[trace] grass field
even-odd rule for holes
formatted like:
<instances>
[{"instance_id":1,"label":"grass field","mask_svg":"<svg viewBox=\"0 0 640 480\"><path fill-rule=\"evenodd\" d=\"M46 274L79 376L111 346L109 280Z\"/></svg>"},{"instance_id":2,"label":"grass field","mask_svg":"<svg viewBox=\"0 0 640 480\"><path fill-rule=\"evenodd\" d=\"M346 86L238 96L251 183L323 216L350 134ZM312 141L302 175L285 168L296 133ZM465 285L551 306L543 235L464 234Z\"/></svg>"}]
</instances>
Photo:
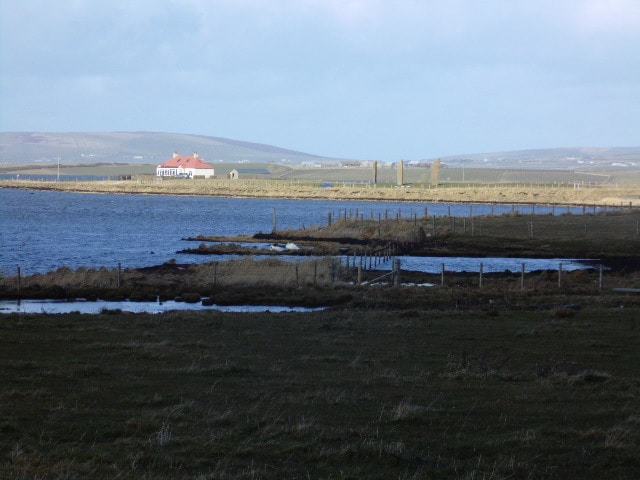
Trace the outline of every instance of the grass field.
<instances>
[{"instance_id":1,"label":"grass field","mask_svg":"<svg viewBox=\"0 0 640 480\"><path fill-rule=\"evenodd\" d=\"M640 466L636 448L640 440L640 379L637 368L640 357L640 319L637 308L590 308L568 315L560 310L516 311L443 311L423 310L418 302L415 309L395 311L341 310L307 314L265 314L175 313L163 315L37 316L7 315L0 325L1 472L3 478L154 478L158 479L409 478L493 479L502 478L639 478Z\"/></svg>"},{"instance_id":2,"label":"grass field","mask_svg":"<svg viewBox=\"0 0 640 480\"><path fill-rule=\"evenodd\" d=\"M321 183L298 180L275 180L247 179L243 180L213 179L180 180L172 179L162 181L149 176L133 180L75 181L64 182L20 180L0 180L0 188L14 188L71 192L209 196L225 197L345 200L456 203L496 203L578 205L638 206L640 202L640 192L637 185L580 186L571 184L521 184L517 183L469 184L446 184L435 186L425 183L401 188L393 184L370 185L359 183L347 183L335 184L328 188L321 188Z\"/></svg>"},{"instance_id":3,"label":"grass field","mask_svg":"<svg viewBox=\"0 0 640 480\"><path fill-rule=\"evenodd\" d=\"M627 168L607 171L603 170L591 171L523 169L513 168L464 168L457 166L441 169L440 180L443 184L447 183L482 184L492 183L551 184L571 184L575 183L619 185L640 185L640 170ZM268 169L272 180L282 179L312 182L344 182L369 183L373 181L373 167L345 167L331 166L315 167L269 163L214 163L214 168L218 179L224 179L231 170L246 168ZM74 176L91 175L117 178L121 176L140 175L155 175L156 164L62 164L59 175ZM44 165L0 165L0 173L11 174L58 175L57 163ZM406 165L403 170L404 181L408 184L430 183L431 179L431 170L425 167L415 167ZM397 180L397 169L379 164L377 171L378 183L395 185Z\"/></svg>"}]
</instances>

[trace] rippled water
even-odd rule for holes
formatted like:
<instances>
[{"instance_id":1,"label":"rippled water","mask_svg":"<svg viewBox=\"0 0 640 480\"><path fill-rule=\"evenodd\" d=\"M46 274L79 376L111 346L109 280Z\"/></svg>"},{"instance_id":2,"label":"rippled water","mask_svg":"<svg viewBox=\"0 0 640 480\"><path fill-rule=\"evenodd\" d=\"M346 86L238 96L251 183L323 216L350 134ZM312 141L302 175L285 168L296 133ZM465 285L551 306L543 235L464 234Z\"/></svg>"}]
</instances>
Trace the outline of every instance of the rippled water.
<instances>
[{"instance_id":1,"label":"rippled water","mask_svg":"<svg viewBox=\"0 0 640 480\"><path fill-rule=\"evenodd\" d=\"M196 263L212 261L208 256L176 254L179 250L195 245L182 239L199 235L233 235L272 231L275 219L278 230L326 225L330 213L333 219L359 214L367 218L395 218L399 215L407 219L426 214L461 216L511 212L514 207L507 205L499 206L458 204L450 205L413 202L374 202L222 198L142 195L90 194L0 189L0 272L7 275L16 273L19 266L23 275L46 272L62 267L114 268L120 263L124 269L162 264L172 258L181 263ZM565 213L568 208L535 207L536 213ZM518 206L519 212L530 213L534 207ZM572 213L580 214L582 209L571 209Z\"/></svg>"}]
</instances>

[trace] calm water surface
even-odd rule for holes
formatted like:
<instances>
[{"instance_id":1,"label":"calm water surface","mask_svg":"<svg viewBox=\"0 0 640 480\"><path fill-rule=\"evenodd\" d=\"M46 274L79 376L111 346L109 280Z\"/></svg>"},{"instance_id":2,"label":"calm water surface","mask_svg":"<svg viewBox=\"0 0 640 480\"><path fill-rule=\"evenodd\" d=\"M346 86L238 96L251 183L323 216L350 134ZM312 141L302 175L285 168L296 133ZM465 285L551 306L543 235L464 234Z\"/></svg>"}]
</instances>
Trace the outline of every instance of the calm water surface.
<instances>
[{"instance_id":1,"label":"calm water surface","mask_svg":"<svg viewBox=\"0 0 640 480\"><path fill-rule=\"evenodd\" d=\"M100 300L95 301L77 300L68 301L64 300L11 300L9 301L0 301L0 313L51 314L60 314L76 312L86 314L96 314L106 310L119 309L123 311L134 313L161 313L176 310L213 310L225 312L270 312L275 313L320 311L324 308L312 308L281 306L256 306L250 305L228 306L203 306L201 302L195 303L190 303L170 301L161 302L140 302L124 301L112 302Z\"/></svg>"},{"instance_id":2,"label":"calm water surface","mask_svg":"<svg viewBox=\"0 0 640 480\"><path fill-rule=\"evenodd\" d=\"M181 263L211 262L213 257L179 254L175 252L195 245L182 239L199 235L238 235L272 231L275 211L278 230L293 229L327 224L329 213L334 219L344 215L353 216L357 212L367 218L402 217L411 218L425 214L461 216L489 214L493 208L488 205L449 205L412 202L367 202L343 201L221 198L70 193L0 189L0 273L13 276L19 266L23 275L46 272L62 267L115 268L120 262L123 268L134 268L161 264L174 258ZM513 206L493 206L494 214L512 212ZM553 212L549 207L535 207L535 212L541 214ZM530 213L533 207L517 206L522 213ZM566 207L552 210L555 214L569 211ZM571 213L580 214L582 209L573 209Z\"/></svg>"}]
</instances>

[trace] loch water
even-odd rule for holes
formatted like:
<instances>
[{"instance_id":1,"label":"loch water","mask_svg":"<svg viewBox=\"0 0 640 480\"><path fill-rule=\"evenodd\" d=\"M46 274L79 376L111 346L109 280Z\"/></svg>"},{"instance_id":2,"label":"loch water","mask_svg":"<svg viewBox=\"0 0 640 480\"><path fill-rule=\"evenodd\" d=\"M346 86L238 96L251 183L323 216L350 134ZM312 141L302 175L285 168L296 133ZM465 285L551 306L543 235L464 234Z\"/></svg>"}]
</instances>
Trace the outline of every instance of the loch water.
<instances>
[{"instance_id":1,"label":"loch water","mask_svg":"<svg viewBox=\"0 0 640 480\"><path fill-rule=\"evenodd\" d=\"M0 274L13 276L19 267L23 275L48 272L63 267L114 268L121 264L123 269L158 265L173 259L180 263L199 263L213 261L212 257L176 253L199 244L183 239L200 235L228 236L272 231L275 223L278 230L305 228L326 225L330 214L333 219L359 214L367 218L411 218L427 215L464 217L475 215L510 213L516 207L521 213L554 214L567 213L582 214L582 208L498 205L438 204L415 202L384 202L201 197L177 196L68 193L0 188ZM477 268L478 260L473 260L473 269ZM430 263L439 267L439 261Z\"/></svg>"}]
</instances>

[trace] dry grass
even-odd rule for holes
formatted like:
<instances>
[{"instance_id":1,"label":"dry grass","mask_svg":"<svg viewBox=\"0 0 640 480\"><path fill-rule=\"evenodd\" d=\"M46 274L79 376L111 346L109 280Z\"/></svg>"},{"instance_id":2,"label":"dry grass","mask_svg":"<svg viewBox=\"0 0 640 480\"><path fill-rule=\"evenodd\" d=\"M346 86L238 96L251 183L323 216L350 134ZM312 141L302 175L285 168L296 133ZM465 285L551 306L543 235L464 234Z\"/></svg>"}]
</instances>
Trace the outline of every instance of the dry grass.
<instances>
[{"instance_id":1,"label":"dry grass","mask_svg":"<svg viewBox=\"0 0 640 480\"><path fill-rule=\"evenodd\" d=\"M323 199L446 202L511 203L526 203L578 205L586 204L609 205L640 205L640 197L637 185L610 186L606 185L575 189L570 185L499 184L431 187L427 184L417 184L411 188L397 188L391 185L378 185L346 184L331 188L319 188L319 182L274 180L233 180L221 179L182 181L168 180L162 181L152 178L146 180L124 181L60 182L16 181L0 181L0 188L44 189L71 192L126 193L166 195L196 195L232 197Z\"/></svg>"}]
</instances>

